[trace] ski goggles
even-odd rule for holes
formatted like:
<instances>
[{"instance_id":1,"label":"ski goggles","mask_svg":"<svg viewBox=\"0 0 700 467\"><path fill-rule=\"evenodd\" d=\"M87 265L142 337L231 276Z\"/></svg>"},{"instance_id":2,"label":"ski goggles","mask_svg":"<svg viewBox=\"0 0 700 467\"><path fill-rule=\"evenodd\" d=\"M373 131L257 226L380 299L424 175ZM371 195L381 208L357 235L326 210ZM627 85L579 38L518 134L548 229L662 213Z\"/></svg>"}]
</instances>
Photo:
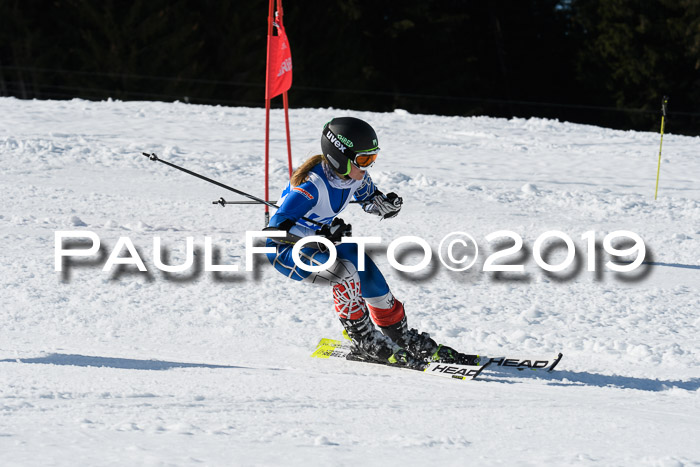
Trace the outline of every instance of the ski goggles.
<instances>
[{"instance_id":1,"label":"ski goggles","mask_svg":"<svg viewBox=\"0 0 700 467\"><path fill-rule=\"evenodd\" d=\"M365 171L374 165L378 155L379 148L377 148L371 152L363 153L356 153L354 159L351 163L361 170Z\"/></svg>"},{"instance_id":2,"label":"ski goggles","mask_svg":"<svg viewBox=\"0 0 700 467\"><path fill-rule=\"evenodd\" d=\"M375 162L378 155L379 148L375 148L371 153L363 153L355 154L347 159L347 166L345 172L341 175L347 176L351 171L353 165L361 171L366 171L373 166Z\"/></svg>"}]
</instances>

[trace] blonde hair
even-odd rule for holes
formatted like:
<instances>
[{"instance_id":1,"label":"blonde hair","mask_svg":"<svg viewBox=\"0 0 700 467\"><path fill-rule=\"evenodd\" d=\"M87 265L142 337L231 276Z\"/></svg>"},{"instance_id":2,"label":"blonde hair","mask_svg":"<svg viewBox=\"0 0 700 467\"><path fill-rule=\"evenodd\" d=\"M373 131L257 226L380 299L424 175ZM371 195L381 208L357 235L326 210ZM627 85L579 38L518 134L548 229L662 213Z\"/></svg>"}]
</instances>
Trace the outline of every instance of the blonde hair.
<instances>
[{"instance_id":1,"label":"blonde hair","mask_svg":"<svg viewBox=\"0 0 700 467\"><path fill-rule=\"evenodd\" d=\"M325 157L319 154L311 157L304 162L293 173L291 179L291 185L296 186L300 185L308 180L308 175L313 167L320 163L325 162Z\"/></svg>"}]
</instances>

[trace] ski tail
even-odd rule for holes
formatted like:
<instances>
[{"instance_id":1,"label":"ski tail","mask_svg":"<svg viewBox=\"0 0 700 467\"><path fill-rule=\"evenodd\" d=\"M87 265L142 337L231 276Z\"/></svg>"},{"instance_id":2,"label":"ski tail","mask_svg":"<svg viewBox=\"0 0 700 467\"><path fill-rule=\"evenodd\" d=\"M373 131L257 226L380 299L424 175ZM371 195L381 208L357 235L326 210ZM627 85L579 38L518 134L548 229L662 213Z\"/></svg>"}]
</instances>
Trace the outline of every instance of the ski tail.
<instances>
[{"instance_id":1,"label":"ski tail","mask_svg":"<svg viewBox=\"0 0 700 467\"><path fill-rule=\"evenodd\" d=\"M316 350L312 353L311 357L325 359L333 357L334 358L346 358L351 353L352 349L350 346L340 341L326 338L322 338L317 346Z\"/></svg>"}]
</instances>

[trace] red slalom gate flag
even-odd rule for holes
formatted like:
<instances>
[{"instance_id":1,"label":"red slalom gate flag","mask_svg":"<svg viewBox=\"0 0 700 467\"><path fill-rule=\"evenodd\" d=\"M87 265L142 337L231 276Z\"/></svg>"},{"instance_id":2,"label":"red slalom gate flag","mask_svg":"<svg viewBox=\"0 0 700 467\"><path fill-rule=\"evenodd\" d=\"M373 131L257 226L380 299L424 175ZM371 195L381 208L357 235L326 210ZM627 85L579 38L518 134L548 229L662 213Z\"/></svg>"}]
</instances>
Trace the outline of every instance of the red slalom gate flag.
<instances>
[{"instance_id":1,"label":"red slalom gate flag","mask_svg":"<svg viewBox=\"0 0 700 467\"><path fill-rule=\"evenodd\" d=\"M282 24L276 25L278 30L278 36L269 36L269 55L268 59L266 99L271 99L285 92L290 89L292 82L292 65L291 52L285 30Z\"/></svg>"}]
</instances>

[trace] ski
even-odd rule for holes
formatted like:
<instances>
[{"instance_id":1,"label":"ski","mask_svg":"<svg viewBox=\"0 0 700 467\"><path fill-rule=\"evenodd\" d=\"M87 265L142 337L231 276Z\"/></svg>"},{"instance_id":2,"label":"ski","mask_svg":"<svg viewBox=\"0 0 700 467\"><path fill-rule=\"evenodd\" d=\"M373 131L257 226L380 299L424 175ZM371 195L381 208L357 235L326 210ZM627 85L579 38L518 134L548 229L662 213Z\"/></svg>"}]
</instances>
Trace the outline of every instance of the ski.
<instances>
[{"instance_id":1,"label":"ski","mask_svg":"<svg viewBox=\"0 0 700 467\"><path fill-rule=\"evenodd\" d=\"M312 358L322 358L320 359L336 358L403 369L410 369L423 372L425 374L454 379L467 380L474 379L487 367L489 363L482 365L471 365L451 364L432 362L428 363L422 368L409 368L394 365L388 362L383 362L369 359L362 355L355 352L354 348L350 341L340 341L326 338L322 338L316 349L312 354Z\"/></svg>"},{"instance_id":2,"label":"ski","mask_svg":"<svg viewBox=\"0 0 700 467\"><path fill-rule=\"evenodd\" d=\"M552 372L564 356L559 352L555 358L540 358L504 356L494 357L481 357L482 365L465 365L434 362L427 363L424 369L413 369L432 375L458 379L476 379L486 368L490 371L525 371ZM322 338L311 356L322 359L335 358L389 366L395 366L387 362L382 362L370 359L363 355L356 352L351 342Z\"/></svg>"}]
</instances>

